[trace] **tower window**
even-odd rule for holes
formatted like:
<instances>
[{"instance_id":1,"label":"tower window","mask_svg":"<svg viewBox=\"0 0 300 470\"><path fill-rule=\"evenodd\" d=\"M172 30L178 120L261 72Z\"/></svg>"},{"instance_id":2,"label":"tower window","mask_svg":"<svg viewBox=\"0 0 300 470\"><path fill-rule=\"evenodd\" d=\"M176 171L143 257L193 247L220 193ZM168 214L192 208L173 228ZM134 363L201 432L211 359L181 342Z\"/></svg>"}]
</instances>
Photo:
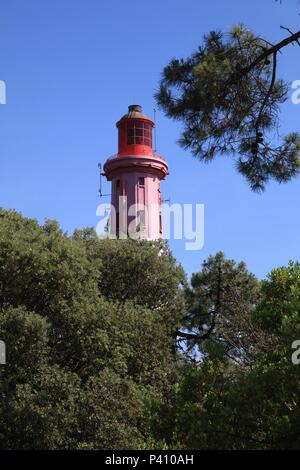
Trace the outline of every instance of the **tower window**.
<instances>
[{"instance_id":1,"label":"tower window","mask_svg":"<svg viewBox=\"0 0 300 470\"><path fill-rule=\"evenodd\" d=\"M132 145L136 144L145 145L152 147L152 128L151 124L135 120L131 120L133 121L127 122L127 144Z\"/></svg>"},{"instance_id":2,"label":"tower window","mask_svg":"<svg viewBox=\"0 0 300 470\"><path fill-rule=\"evenodd\" d=\"M139 186L143 186L141 187L145 186L145 178L143 177L139 177L138 182Z\"/></svg>"}]
</instances>

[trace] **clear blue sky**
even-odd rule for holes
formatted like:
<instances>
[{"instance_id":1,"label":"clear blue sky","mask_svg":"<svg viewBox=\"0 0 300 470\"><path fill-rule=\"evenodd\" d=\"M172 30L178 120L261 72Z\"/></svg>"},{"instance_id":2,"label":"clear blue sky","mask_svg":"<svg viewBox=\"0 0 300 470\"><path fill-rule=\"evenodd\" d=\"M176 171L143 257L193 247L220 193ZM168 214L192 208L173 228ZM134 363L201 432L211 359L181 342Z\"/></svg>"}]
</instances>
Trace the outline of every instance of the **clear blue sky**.
<instances>
[{"instance_id":1,"label":"clear blue sky","mask_svg":"<svg viewBox=\"0 0 300 470\"><path fill-rule=\"evenodd\" d=\"M270 41L280 40L286 34L278 27L282 24L299 30L298 0L283 0L282 4L273 0L154 0L146 2L135 0L0 0L0 78L7 84L7 105L0 105L0 207L16 209L28 217L37 218L41 223L46 218L55 218L69 234L77 227L95 226L98 220L96 216L98 181L97 163L116 151L117 141L115 122L126 112L128 104L139 103L150 117L155 106L153 97L163 67L173 57L185 57L195 50L205 32L218 28L226 31L234 24L242 22ZM232 161L223 157L208 166L200 163L176 144L181 126L157 113L157 133L158 151L168 159L171 174L163 186L165 197L171 197L171 202L205 204L205 247L199 252L184 251L184 241L170 241L171 248L188 273L198 270L203 259L221 249L228 257L245 260L251 270L261 279L273 267L287 263L289 259L300 259L300 219L299 214L300 178L286 185L270 184L263 195L252 193L243 178L235 171ZM280 58L280 74L289 81L300 79L300 47L290 46ZM300 105L294 105L289 101L284 107L281 117L283 129L299 131Z\"/></svg>"}]
</instances>

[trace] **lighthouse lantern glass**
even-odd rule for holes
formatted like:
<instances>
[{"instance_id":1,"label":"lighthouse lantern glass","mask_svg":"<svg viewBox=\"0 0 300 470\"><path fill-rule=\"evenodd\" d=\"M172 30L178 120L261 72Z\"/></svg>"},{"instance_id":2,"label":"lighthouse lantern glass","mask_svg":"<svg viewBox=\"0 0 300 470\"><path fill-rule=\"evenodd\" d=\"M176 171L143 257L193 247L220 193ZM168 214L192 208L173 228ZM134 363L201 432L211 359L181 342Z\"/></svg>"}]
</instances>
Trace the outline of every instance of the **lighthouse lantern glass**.
<instances>
[{"instance_id":1,"label":"lighthouse lantern glass","mask_svg":"<svg viewBox=\"0 0 300 470\"><path fill-rule=\"evenodd\" d=\"M152 147L152 126L148 123L137 120L130 120L130 122L127 122L127 144L132 145L136 144L145 145Z\"/></svg>"}]
</instances>

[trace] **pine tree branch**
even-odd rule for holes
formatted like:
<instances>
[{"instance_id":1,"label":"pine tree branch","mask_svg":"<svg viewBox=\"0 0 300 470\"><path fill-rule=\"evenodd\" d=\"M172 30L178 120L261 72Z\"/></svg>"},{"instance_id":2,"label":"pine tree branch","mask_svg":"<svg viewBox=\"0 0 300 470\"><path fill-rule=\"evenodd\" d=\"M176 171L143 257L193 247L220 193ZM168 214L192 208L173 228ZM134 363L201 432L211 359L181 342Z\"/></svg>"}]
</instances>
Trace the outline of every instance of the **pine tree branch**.
<instances>
[{"instance_id":1,"label":"pine tree branch","mask_svg":"<svg viewBox=\"0 0 300 470\"><path fill-rule=\"evenodd\" d=\"M292 35L294 34L290 29L281 25L280 28L285 30L287 31ZM297 44L300 46L300 44L299 39L296 39Z\"/></svg>"},{"instance_id":2,"label":"pine tree branch","mask_svg":"<svg viewBox=\"0 0 300 470\"><path fill-rule=\"evenodd\" d=\"M179 330L176 330L176 336L179 336L186 339L193 340L199 340L207 339L215 328L215 318L213 318L212 321L211 325L207 331L203 334L189 333L183 332Z\"/></svg>"},{"instance_id":3,"label":"pine tree branch","mask_svg":"<svg viewBox=\"0 0 300 470\"><path fill-rule=\"evenodd\" d=\"M206 332L202 334L196 333L189 333L183 332L179 330L176 330L175 335L188 340L195 340L200 341L208 338L211 334L215 328L216 324L216 318L219 312L221 304L221 294L222 286L221 288L222 278L222 270L221 266L218 266L218 271L217 292L217 296L215 306L215 308L212 314L212 319L210 327L206 331Z\"/></svg>"},{"instance_id":4,"label":"pine tree branch","mask_svg":"<svg viewBox=\"0 0 300 470\"><path fill-rule=\"evenodd\" d=\"M297 32L292 34L278 43L266 50L247 66L239 70L238 75L240 76L248 74L250 71L263 61L273 54L276 53L286 46L294 42L295 42L299 43L300 35L300 30Z\"/></svg>"},{"instance_id":5,"label":"pine tree branch","mask_svg":"<svg viewBox=\"0 0 300 470\"><path fill-rule=\"evenodd\" d=\"M277 58L277 52L273 52L273 66L271 82L268 91L265 96L262 105L261 105L257 119L255 128L256 132L256 139L258 139L259 126L263 111L272 92L275 82L276 78Z\"/></svg>"}]
</instances>

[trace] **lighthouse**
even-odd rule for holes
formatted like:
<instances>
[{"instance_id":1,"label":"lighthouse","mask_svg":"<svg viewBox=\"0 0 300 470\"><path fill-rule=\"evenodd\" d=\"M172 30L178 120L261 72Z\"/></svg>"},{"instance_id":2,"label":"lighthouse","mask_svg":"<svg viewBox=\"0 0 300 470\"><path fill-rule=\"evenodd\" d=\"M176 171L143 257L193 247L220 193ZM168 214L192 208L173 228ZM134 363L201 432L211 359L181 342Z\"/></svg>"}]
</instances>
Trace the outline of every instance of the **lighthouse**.
<instances>
[{"instance_id":1,"label":"lighthouse","mask_svg":"<svg viewBox=\"0 0 300 470\"><path fill-rule=\"evenodd\" d=\"M127 112L116 124L118 131L118 153L108 158L103 166L103 174L111 184L111 203L110 232L118 238L125 238L129 237L137 239L156 240L162 238L162 220L161 205L162 201L160 183L168 174L168 164L162 156L157 155L153 146L153 135L154 121L144 114L140 105L130 105Z\"/></svg>"}]
</instances>

